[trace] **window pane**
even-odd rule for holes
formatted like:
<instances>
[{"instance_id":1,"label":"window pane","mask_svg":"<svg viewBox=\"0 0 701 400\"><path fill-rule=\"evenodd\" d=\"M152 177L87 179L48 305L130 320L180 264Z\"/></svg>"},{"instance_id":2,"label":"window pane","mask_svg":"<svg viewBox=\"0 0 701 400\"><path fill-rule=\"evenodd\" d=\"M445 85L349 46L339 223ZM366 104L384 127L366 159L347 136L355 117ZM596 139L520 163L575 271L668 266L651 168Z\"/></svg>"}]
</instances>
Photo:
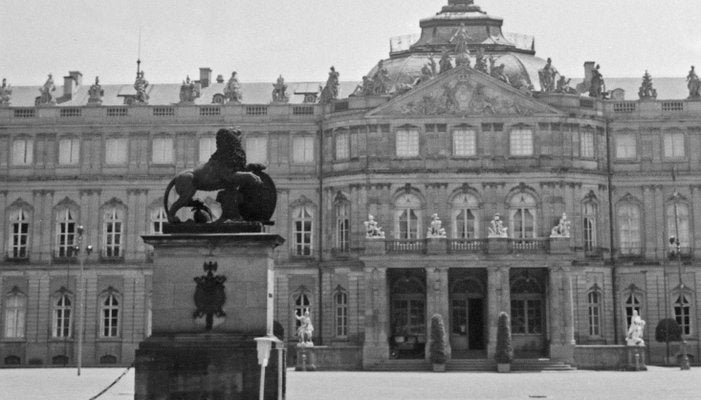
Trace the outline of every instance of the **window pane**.
<instances>
[{"instance_id":1,"label":"window pane","mask_svg":"<svg viewBox=\"0 0 701 400\"><path fill-rule=\"evenodd\" d=\"M396 138L396 155L399 157L415 157L419 155L419 135L418 130L414 129L409 130L401 130L397 131Z\"/></svg>"},{"instance_id":2,"label":"window pane","mask_svg":"<svg viewBox=\"0 0 701 400\"><path fill-rule=\"evenodd\" d=\"M165 164L172 163L173 159L173 142L172 138L154 138L152 144L152 162L155 164Z\"/></svg>"},{"instance_id":3,"label":"window pane","mask_svg":"<svg viewBox=\"0 0 701 400\"><path fill-rule=\"evenodd\" d=\"M335 139L336 157L337 160L345 160L349 158L349 138L348 133L343 133L343 132L336 135Z\"/></svg>"},{"instance_id":4,"label":"window pane","mask_svg":"<svg viewBox=\"0 0 701 400\"><path fill-rule=\"evenodd\" d=\"M594 132L582 132L581 136L580 145L580 153L582 158L594 158Z\"/></svg>"},{"instance_id":5,"label":"window pane","mask_svg":"<svg viewBox=\"0 0 701 400\"><path fill-rule=\"evenodd\" d=\"M59 140L59 164L64 165L73 165L79 163L79 147L80 143L78 139L72 138L64 138Z\"/></svg>"},{"instance_id":6,"label":"window pane","mask_svg":"<svg viewBox=\"0 0 701 400\"><path fill-rule=\"evenodd\" d=\"M207 162L212 154L216 151L216 142L215 137L201 137L199 140L199 163L202 164Z\"/></svg>"},{"instance_id":7,"label":"window pane","mask_svg":"<svg viewBox=\"0 0 701 400\"><path fill-rule=\"evenodd\" d=\"M636 144L636 139L635 134L616 134L616 157L620 159L632 159L636 158L637 153Z\"/></svg>"},{"instance_id":8,"label":"window pane","mask_svg":"<svg viewBox=\"0 0 701 400\"><path fill-rule=\"evenodd\" d=\"M257 136L255 137L247 137L245 140L245 144L246 158L248 163L267 164L267 137L261 136Z\"/></svg>"},{"instance_id":9,"label":"window pane","mask_svg":"<svg viewBox=\"0 0 701 400\"><path fill-rule=\"evenodd\" d=\"M527 156L533 154L533 142L532 131L529 129L524 129L522 130L513 130L510 135L510 147L511 155L522 156Z\"/></svg>"},{"instance_id":10,"label":"window pane","mask_svg":"<svg viewBox=\"0 0 701 400\"><path fill-rule=\"evenodd\" d=\"M476 136L474 130L455 130L453 133L453 141L454 155L459 156L474 156L476 153Z\"/></svg>"},{"instance_id":11,"label":"window pane","mask_svg":"<svg viewBox=\"0 0 701 400\"><path fill-rule=\"evenodd\" d=\"M125 164L127 161L127 138L108 138L106 141L106 147L105 160L106 164L117 165Z\"/></svg>"},{"instance_id":12,"label":"window pane","mask_svg":"<svg viewBox=\"0 0 701 400\"><path fill-rule=\"evenodd\" d=\"M12 164L18 166L27 166L32 164L33 160L33 141L30 139L18 139L13 141L12 152Z\"/></svg>"},{"instance_id":13,"label":"window pane","mask_svg":"<svg viewBox=\"0 0 701 400\"><path fill-rule=\"evenodd\" d=\"M664 152L665 158L685 158L684 134L682 133L664 133Z\"/></svg>"},{"instance_id":14,"label":"window pane","mask_svg":"<svg viewBox=\"0 0 701 400\"><path fill-rule=\"evenodd\" d=\"M314 144L313 137L305 137L299 136L293 138L293 162L298 163L310 163L314 161L313 154Z\"/></svg>"}]
</instances>

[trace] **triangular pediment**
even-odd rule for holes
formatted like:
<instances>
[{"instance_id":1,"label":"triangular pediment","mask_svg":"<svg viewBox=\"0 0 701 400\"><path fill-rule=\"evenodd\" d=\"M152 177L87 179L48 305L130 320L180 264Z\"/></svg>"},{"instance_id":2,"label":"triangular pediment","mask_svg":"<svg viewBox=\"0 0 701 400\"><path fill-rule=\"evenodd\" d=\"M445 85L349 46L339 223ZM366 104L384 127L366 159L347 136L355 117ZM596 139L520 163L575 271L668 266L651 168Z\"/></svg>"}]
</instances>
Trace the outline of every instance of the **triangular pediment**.
<instances>
[{"instance_id":1,"label":"triangular pediment","mask_svg":"<svg viewBox=\"0 0 701 400\"><path fill-rule=\"evenodd\" d=\"M525 93L489 75L465 66L461 66L437 76L369 112L368 116L392 115L415 116L447 115L458 116L511 115L562 114L562 112L537 100Z\"/></svg>"}]
</instances>

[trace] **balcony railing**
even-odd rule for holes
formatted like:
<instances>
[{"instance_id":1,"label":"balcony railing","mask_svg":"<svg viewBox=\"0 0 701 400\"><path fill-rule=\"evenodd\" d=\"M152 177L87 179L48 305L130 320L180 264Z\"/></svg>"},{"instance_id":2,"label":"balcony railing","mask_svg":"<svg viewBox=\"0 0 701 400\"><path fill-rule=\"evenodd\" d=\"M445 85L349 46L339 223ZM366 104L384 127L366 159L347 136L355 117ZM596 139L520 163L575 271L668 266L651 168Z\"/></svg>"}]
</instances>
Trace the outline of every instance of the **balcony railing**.
<instances>
[{"instance_id":1,"label":"balcony railing","mask_svg":"<svg viewBox=\"0 0 701 400\"><path fill-rule=\"evenodd\" d=\"M396 239L392 240L385 240L385 251L388 253L425 253L426 247L426 239Z\"/></svg>"},{"instance_id":2,"label":"balcony railing","mask_svg":"<svg viewBox=\"0 0 701 400\"><path fill-rule=\"evenodd\" d=\"M478 253L485 252L487 248L487 244L486 239L448 239L448 251L451 253Z\"/></svg>"},{"instance_id":3,"label":"balcony railing","mask_svg":"<svg viewBox=\"0 0 701 400\"><path fill-rule=\"evenodd\" d=\"M526 238L522 239L508 239L508 248L509 252L516 253L543 253L549 250L549 238Z\"/></svg>"}]
</instances>

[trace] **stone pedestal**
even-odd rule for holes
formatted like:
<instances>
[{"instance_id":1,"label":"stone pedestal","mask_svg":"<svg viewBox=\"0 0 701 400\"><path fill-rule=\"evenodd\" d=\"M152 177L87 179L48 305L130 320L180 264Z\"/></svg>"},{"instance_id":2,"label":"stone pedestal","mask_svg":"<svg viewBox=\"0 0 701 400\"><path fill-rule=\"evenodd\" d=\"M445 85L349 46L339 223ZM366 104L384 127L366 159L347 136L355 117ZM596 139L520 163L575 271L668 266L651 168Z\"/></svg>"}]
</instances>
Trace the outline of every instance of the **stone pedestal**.
<instances>
[{"instance_id":1,"label":"stone pedestal","mask_svg":"<svg viewBox=\"0 0 701 400\"><path fill-rule=\"evenodd\" d=\"M428 238L426 244L426 253L429 255L434 255L445 254L447 251L447 239L443 237L436 237L432 238Z\"/></svg>"},{"instance_id":2,"label":"stone pedestal","mask_svg":"<svg viewBox=\"0 0 701 400\"><path fill-rule=\"evenodd\" d=\"M181 399L258 399L260 388L261 370L255 338L272 335L274 294L273 249L284 241L279 235L261 233L177 233L171 234L144 236L144 241L154 247L152 306L152 336L141 342L136 354L136 377L135 400L176 398ZM265 372L265 400L281 399L278 382L285 382L284 363L279 363L280 349L272 348ZM213 304L220 304L223 314L213 313ZM209 282L198 289L195 278ZM207 265L211 271L209 279L202 265ZM222 283L223 289L214 284L214 278Z\"/></svg>"},{"instance_id":3,"label":"stone pedestal","mask_svg":"<svg viewBox=\"0 0 701 400\"><path fill-rule=\"evenodd\" d=\"M567 254L571 252L569 245L570 241L570 237L550 237L549 240L550 250L550 254Z\"/></svg>"},{"instance_id":4,"label":"stone pedestal","mask_svg":"<svg viewBox=\"0 0 701 400\"><path fill-rule=\"evenodd\" d=\"M489 237L487 240L487 252L490 254L504 254L508 253L508 238L504 237Z\"/></svg>"},{"instance_id":5,"label":"stone pedestal","mask_svg":"<svg viewBox=\"0 0 701 400\"><path fill-rule=\"evenodd\" d=\"M316 354L317 350L324 350L317 347L302 346L298 345L296 348L296 362L295 371L316 371L317 367L316 366L317 361L316 358Z\"/></svg>"},{"instance_id":6,"label":"stone pedestal","mask_svg":"<svg viewBox=\"0 0 701 400\"><path fill-rule=\"evenodd\" d=\"M372 237L374 238L365 238L365 255L385 255L385 238L376 237L378 238Z\"/></svg>"}]
</instances>

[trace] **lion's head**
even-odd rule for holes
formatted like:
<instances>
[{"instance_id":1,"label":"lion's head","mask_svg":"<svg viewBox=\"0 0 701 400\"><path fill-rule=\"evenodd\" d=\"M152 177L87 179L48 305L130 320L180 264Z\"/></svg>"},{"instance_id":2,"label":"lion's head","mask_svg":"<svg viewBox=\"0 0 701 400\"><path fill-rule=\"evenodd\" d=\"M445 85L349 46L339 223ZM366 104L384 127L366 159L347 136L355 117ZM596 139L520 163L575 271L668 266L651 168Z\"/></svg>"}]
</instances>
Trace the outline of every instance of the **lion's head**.
<instances>
[{"instance_id":1,"label":"lion's head","mask_svg":"<svg viewBox=\"0 0 701 400\"><path fill-rule=\"evenodd\" d=\"M221 128L216 134L216 145L217 149L210 158L210 161L216 161L222 163L228 168L236 170L241 170L245 169L246 163L246 155L241 143L241 131L233 128Z\"/></svg>"}]
</instances>

